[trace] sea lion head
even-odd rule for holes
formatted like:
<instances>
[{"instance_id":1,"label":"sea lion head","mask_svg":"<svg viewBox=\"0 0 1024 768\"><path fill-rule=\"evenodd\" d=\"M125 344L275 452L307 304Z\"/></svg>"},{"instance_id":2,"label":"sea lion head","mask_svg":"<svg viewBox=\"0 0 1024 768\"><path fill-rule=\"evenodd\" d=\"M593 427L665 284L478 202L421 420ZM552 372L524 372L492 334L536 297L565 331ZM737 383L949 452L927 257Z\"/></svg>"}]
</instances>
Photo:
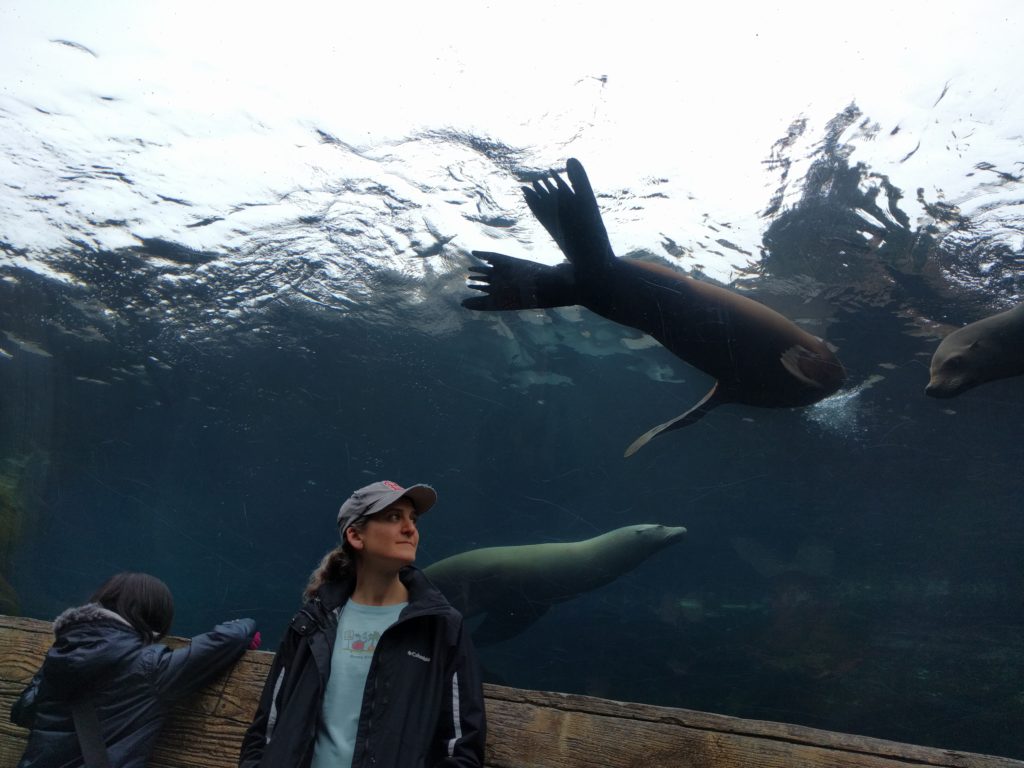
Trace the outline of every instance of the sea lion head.
<instances>
[{"instance_id":1,"label":"sea lion head","mask_svg":"<svg viewBox=\"0 0 1024 768\"><path fill-rule=\"evenodd\" d=\"M626 538L628 543L642 543L648 550L653 544L658 549L669 545L686 535L687 531L685 527L666 526L659 524L639 524L618 529L617 533Z\"/></svg>"},{"instance_id":2,"label":"sea lion head","mask_svg":"<svg viewBox=\"0 0 1024 768\"><path fill-rule=\"evenodd\" d=\"M930 379L925 389L925 395L937 398L952 398L994 377L986 360L993 355L986 352L984 339L974 338L962 333L963 328L952 333L944 339L934 353L930 363Z\"/></svg>"},{"instance_id":3,"label":"sea lion head","mask_svg":"<svg viewBox=\"0 0 1024 768\"><path fill-rule=\"evenodd\" d=\"M577 563L573 566L581 571L589 570L601 574L599 583L606 583L638 565L645 560L670 545L682 539L687 533L686 528L669 526L658 524L638 524L618 528L596 537L575 544L586 556L583 564Z\"/></svg>"},{"instance_id":4,"label":"sea lion head","mask_svg":"<svg viewBox=\"0 0 1024 768\"><path fill-rule=\"evenodd\" d=\"M940 398L953 397L981 384L1003 378L1024 375L1024 357L1019 353L1024 344L1024 302L1010 309L976 321L954 331L943 339L933 355L930 365L930 380L925 391L927 395Z\"/></svg>"}]
</instances>

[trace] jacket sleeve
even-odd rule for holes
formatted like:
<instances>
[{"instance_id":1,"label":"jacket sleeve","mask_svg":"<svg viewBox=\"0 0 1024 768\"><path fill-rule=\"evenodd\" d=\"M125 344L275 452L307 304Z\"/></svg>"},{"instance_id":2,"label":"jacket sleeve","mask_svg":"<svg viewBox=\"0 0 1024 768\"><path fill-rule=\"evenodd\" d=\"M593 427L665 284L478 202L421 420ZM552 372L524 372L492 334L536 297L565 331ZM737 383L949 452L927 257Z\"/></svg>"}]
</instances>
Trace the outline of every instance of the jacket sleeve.
<instances>
[{"instance_id":1,"label":"jacket sleeve","mask_svg":"<svg viewBox=\"0 0 1024 768\"><path fill-rule=\"evenodd\" d=\"M274 658L263 689L254 718L243 738L239 758L239 768L255 768L259 766L268 737L273 729L280 706L280 693L283 687L280 683L287 672L295 653L295 633L287 630Z\"/></svg>"},{"instance_id":2,"label":"jacket sleeve","mask_svg":"<svg viewBox=\"0 0 1024 768\"><path fill-rule=\"evenodd\" d=\"M31 729L34 724L36 712L36 704L39 690L42 679L42 670L40 670L34 676L26 688L22 692L12 706L10 714L11 722L22 727Z\"/></svg>"},{"instance_id":3,"label":"jacket sleeve","mask_svg":"<svg viewBox=\"0 0 1024 768\"><path fill-rule=\"evenodd\" d=\"M479 768L483 765L486 734L486 721L482 683L475 649L460 615L455 646L446 675L447 688L444 694L434 753L442 756L434 765L438 768Z\"/></svg>"},{"instance_id":4,"label":"jacket sleeve","mask_svg":"<svg viewBox=\"0 0 1024 768\"><path fill-rule=\"evenodd\" d=\"M212 631L192 638L189 645L173 651L161 645L153 661L154 684L160 697L167 699L177 699L188 695L208 685L242 656L255 632L255 622L251 619L240 619L219 624Z\"/></svg>"}]
</instances>

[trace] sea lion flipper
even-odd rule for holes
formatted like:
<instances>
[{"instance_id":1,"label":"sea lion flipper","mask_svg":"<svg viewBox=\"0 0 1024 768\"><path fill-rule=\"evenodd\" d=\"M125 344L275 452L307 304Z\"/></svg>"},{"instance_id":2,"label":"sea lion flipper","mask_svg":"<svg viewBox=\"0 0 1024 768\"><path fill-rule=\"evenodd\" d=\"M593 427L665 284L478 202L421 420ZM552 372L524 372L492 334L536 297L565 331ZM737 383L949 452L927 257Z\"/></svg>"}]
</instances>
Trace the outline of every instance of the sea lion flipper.
<instances>
[{"instance_id":1,"label":"sea lion flipper","mask_svg":"<svg viewBox=\"0 0 1024 768\"><path fill-rule=\"evenodd\" d=\"M813 376L811 372L805 370L805 363L812 367L820 358L812 351L800 345L794 345L785 350L780 356L780 362L789 373L806 385L821 389L821 382Z\"/></svg>"},{"instance_id":2,"label":"sea lion flipper","mask_svg":"<svg viewBox=\"0 0 1024 768\"><path fill-rule=\"evenodd\" d=\"M472 637L475 645L481 647L506 640L521 633L545 614L550 606L531 602L524 600L510 605L502 606L500 610L489 611L482 622L472 631Z\"/></svg>"},{"instance_id":3,"label":"sea lion flipper","mask_svg":"<svg viewBox=\"0 0 1024 768\"><path fill-rule=\"evenodd\" d=\"M636 439L625 451L624 457L629 457L635 453L653 438L665 432L684 427L694 423L714 408L726 401L716 396L718 387L717 381L705 396L696 404L681 415L654 427Z\"/></svg>"},{"instance_id":4,"label":"sea lion flipper","mask_svg":"<svg viewBox=\"0 0 1024 768\"><path fill-rule=\"evenodd\" d=\"M571 265L565 264L550 266L493 252L473 251L473 256L484 263L470 267L469 286L487 295L468 298L461 301L464 307L477 310L509 310L568 306L579 303Z\"/></svg>"},{"instance_id":5,"label":"sea lion flipper","mask_svg":"<svg viewBox=\"0 0 1024 768\"><path fill-rule=\"evenodd\" d=\"M556 243L564 254L566 250L558 212L558 205L557 188L546 179L541 179L534 182L532 187L522 187L524 197L530 210Z\"/></svg>"},{"instance_id":6,"label":"sea lion flipper","mask_svg":"<svg viewBox=\"0 0 1024 768\"><path fill-rule=\"evenodd\" d=\"M565 171L569 179L568 183L556 172L552 172L550 178L543 178L534 182L531 187L522 187L527 205L573 266L589 269L604 267L611 260L615 258L594 193L582 164L577 159L568 159Z\"/></svg>"},{"instance_id":7,"label":"sea lion flipper","mask_svg":"<svg viewBox=\"0 0 1024 768\"><path fill-rule=\"evenodd\" d=\"M576 158L569 158L566 165L566 173L572 186L571 190L556 174L555 180L559 184L558 197L558 211L564 243L562 249L566 256L578 269L602 269L615 258L594 192L582 164Z\"/></svg>"},{"instance_id":8,"label":"sea lion flipper","mask_svg":"<svg viewBox=\"0 0 1024 768\"><path fill-rule=\"evenodd\" d=\"M575 193L586 207L595 211L599 211L594 191L584 168L579 160L575 158L569 158L566 163L566 172Z\"/></svg>"}]
</instances>

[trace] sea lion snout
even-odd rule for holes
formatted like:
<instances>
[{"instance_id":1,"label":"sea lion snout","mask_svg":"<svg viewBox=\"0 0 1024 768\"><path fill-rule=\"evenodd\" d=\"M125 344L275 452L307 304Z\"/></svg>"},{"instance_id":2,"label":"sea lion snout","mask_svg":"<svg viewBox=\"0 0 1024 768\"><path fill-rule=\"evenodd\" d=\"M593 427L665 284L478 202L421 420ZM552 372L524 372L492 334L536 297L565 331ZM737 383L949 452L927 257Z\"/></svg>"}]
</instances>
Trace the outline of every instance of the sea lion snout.
<instances>
[{"instance_id":1,"label":"sea lion snout","mask_svg":"<svg viewBox=\"0 0 1024 768\"><path fill-rule=\"evenodd\" d=\"M686 535L687 533L687 528L680 526L671 526L657 525L666 541L673 541Z\"/></svg>"},{"instance_id":2,"label":"sea lion snout","mask_svg":"<svg viewBox=\"0 0 1024 768\"><path fill-rule=\"evenodd\" d=\"M971 360L967 358L978 349L977 341L965 349L958 349L952 342L948 341L935 352L930 368L930 379L925 388L925 394L933 398L946 399L955 397L975 385L976 374L972 374Z\"/></svg>"},{"instance_id":3,"label":"sea lion snout","mask_svg":"<svg viewBox=\"0 0 1024 768\"><path fill-rule=\"evenodd\" d=\"M926 395L934 398L945 399L954 397L963 390L963 386L951 386L949 381L938 378L933 378L926 386L924 391Z\"/></svg>"}]
</instances>

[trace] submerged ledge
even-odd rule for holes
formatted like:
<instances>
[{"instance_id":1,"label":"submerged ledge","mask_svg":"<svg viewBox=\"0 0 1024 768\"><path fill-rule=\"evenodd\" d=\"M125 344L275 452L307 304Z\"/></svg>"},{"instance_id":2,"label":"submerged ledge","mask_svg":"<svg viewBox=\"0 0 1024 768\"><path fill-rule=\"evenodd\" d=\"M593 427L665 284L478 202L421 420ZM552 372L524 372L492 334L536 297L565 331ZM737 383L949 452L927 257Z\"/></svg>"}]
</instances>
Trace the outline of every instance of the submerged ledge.
<instances>
[{"instance_id":1,"label":"submerged ledge","mask_svg":"<svg viewBox=\"0 0 1024 768\"><path fill-rule=\"evenodd\" d=\"M593 697L484 685L489 728L485 764L490 768L622 768L640 766L647 768L920 768L927 766L955 768L1024 768L1024 762L1013 759L925 747L786 724L744 719L691 710L612 701ZM248 652L229 673L196 696L180 704L164 728L150 768L227 768L236 766L240 741L253 713L273 656L270 652ZM37 669L52 641L51 622L0 615L0 768L15 768L24 748L27 732L9 722L10 706Z\"/></svg>"}]
</instances>

